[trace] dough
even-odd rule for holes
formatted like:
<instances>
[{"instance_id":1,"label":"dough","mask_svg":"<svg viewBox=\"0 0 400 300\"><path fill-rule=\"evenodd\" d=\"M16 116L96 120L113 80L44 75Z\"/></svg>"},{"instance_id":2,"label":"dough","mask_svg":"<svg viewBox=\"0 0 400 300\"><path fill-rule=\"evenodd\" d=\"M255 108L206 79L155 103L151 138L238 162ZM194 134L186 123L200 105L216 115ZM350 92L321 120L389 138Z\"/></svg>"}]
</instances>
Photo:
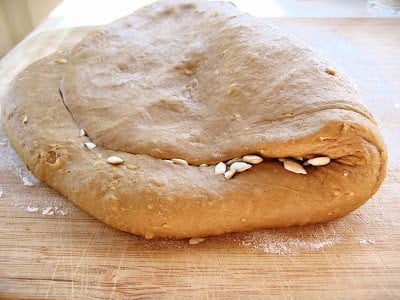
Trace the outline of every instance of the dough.
<instances>
[{"instance_id":1,"label":"dough","mask_svg":"<svg viewBox=\"0 0 400 300\"><path fill-rule=\"evenodd\" d=\"M187 0L155 3L88 35L70 51L58 52L31 65L16 78L2 107L3 126L11 142L30 170L38 177L96 218L116 228L150 238L157 237L187 238L272 227L281 227L329 221L345 215L360 206L376 192L385 177L387 156L385 146L375 121L350 82L331 62L321 58L305 45L262 20L242 13L229 3ZM214 173L214 164L249 154L261 155L265 161L229 179ZM288 172L277 158L329 156L332 162L324 166L306 166L307 175ZM111 164L106 161L111 155L121 158L123 163ZM167 160L177 158L186 160L188 165L174 164ZM82 128L88 135L78 135Z\"/></svg>"}]
</instances>

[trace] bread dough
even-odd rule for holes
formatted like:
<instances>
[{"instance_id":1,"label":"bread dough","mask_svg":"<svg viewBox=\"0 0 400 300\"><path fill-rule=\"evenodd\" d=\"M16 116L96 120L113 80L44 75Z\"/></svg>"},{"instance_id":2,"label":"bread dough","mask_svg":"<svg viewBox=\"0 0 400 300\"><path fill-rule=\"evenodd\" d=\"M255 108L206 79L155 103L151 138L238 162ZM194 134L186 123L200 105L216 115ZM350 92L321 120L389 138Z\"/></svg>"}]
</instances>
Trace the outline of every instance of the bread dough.
<instances>
[{"instance_id":1,"label":"bread dough","mask_svg":"<svg viewBox=\"0 0 400 300\"><path fill-rule=\"evenodd\" d=\"M359 102L359 96L348 80L340 73L333 77L324 71L332 67L330 62L323 60L305 45L261 20L242 13L228 2L185 2L173 1L151 5L88 36L74 48L62 81L62 91L65 103L78 125L85 129L96 144L111 149L161 158L184 158L194 165L216 163L246 154L263 152L267 157L287 156L293 153L293 149L276 149L277 143L308 135L326 125L330 119L337 120L335 109L342 115L343 110L356 112L372 120L371 116ZM330 157L344 156L336 148L327 153ZM319 146L315 150L301 148L301 152L321 151Z\"/></svg>"},{"instance_id":2,"label":"bread dough","mask_svg":"<svg viewBox=\"0 0 400 300\"><path fill-rule=\"evenodd\" d=\"M198 1L174 1L155 3L90 34L70 51L56 53L31 65L14 80L2 109L3 126L11 142L30 170L41 180L60 192L84 210L111 226L149 238L158 237L186 238L271 227L280 227L323 222L343 216L360 206L375 193L384 179L387 159L385 147L375 121L366 108L349 80L328 61L321 58L305 45L261 20L242 13L229 3ZM214 166L197 167L201 164L214 164L246 154L257 154L265 157L264 162L228 180L214 173ZM333 160L328 166L307 167L307 176L288 172L276 158L328 156ZM118 156L124 160L123 164L112 165L106 162L109 156ZM184 158L190 165L172 164L162 159ZM98 145L92 150L84 146L87 141ZM336 74L327 74L326 68L336 70ZM78 135L83 127L88 136ZM64 58L68 63L58 64Z\"/></svg>"}]
</instances>

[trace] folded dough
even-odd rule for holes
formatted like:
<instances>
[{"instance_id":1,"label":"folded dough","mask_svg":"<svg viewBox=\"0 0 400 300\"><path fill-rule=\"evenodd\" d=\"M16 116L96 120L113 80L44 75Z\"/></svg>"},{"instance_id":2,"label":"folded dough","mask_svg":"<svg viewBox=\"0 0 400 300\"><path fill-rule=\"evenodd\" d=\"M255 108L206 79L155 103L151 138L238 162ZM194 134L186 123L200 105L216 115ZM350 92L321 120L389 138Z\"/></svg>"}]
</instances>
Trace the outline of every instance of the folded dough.
<instances>
[{"instance_id":1,"label":"folded dough","mask_svg":"<svg viewBox=\"0 0 400 300\"><path fill-rule=\"evenodd\" d=\"M157 2L90 34L70 51L58 52L31 65L14 80L2 109L4 128L11 142L30 170L39 178L100 220L114 227L150 238L157 237L179 238L205 236L266 227L279 227L323 222L343 216L360 206L375 193L384 179L387 159L385 146L374 119L347 78L333 67L331 62L321 58L305 45L262 20L242 13L228 2L189 1ZM257 154L265 157L263 162L229 180L214 173L214 164L248 154ZM327 166L307 167L307 176L286 171L276 158L299 157L329 156L332 160ZM164 159L184 158L190 165L172 164ZM115 165L106 162L109 156L121 157L125 162ZM93 150L84 146L88 141L97 144ZM79 135L79 129L85 129L87 136ZM199 167L203 163L211 166Z\"/></svg>"}]
</instances>

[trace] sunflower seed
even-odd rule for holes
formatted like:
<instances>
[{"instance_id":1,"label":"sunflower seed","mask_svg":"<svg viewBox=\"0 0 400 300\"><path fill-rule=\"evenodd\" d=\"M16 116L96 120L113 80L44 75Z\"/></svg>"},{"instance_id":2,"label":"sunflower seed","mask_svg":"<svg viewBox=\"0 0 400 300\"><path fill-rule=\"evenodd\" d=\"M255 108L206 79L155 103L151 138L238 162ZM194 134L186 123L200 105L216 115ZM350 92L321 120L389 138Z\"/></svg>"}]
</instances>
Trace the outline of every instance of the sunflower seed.
<instances>
[{"instance_id":1,"label":"sunflower seed","mask_svg":"<svg viewBox=\"0 0 400 300\"><path fill-rule=\"evenodd\" d=\"M214 171L216 175L221 175L225 173L227 168L225 163L221 162L219 162L215 167Z\"/></svg>"},{"instance_id":2,"label":"sunflower seed","mask_svg":"<svg viewBox=\"0 0 400 300\"><path fill-rule=\"evenodd\" d=\"M325 72L330 75L334 75L332 76L336 75L336 71L333 70L329 68L326 68Z\"/></svg>"},{"instance_id":3,"label":"sunflower seed","mask_svg":"<svg viewBox=\"0 0 400 300\"><path fill-rule=\"evenodd\" d=\"M189 165L187 161L183 159L175 158L171 159L171 161L175 164L179 165L183 165L187 166Z\"/></svg>"},{"instance_id":4,"label":"sunflower seed","mask_svg":"<svg viewBox=\"0 0 400 300\"><path fill-rule=\"evenodd\" d=\"M329 157L317 157L307 160L308 163L313 166L323 166L329 164L331 160Z\"/></svg>"},{"instance_id":5,"label":"sunflower seed","mask_svg":"<svg viewBox=\"0 0 400 300\"><path fill-rule=\"evenodd\" d=\"M135 170L139 169L139 166L130 164L129 164L125 167L130 170Z\"/></svg>"},{"instance_id":6,"label":"sunflower seed","mask_svg":"<svg viewBox=\"0 0 400 300\"><path fill-rule=\"evenodd\" d=\"M301 161L303 161L303 157L297 156L292 157L296 160Z\"/></svg>"},{"instance_id":7,"label":"sunflower seed","mask_svg":"<svg viewBox=\"0 0 400 300\"><path fill-rule=\"evenodd\" d=\"M24 124L27 123L28 119L27 115L26 117L25 115L22 120L23 125Z\"/></svg>"},{"instance_id":8,"label":"sunflower seed","mask_svg":"<svg viewBox=\"0 0 400 300\"><path fill-rule=\"evenodd\" d=\"M192 238L189 240L189 244L191 245L195 245L200 243L204 241L206 239L204 238Z\"/></svg>"},{"instance_id":9,"label":"sunflower seed","mask_svg":"<svg viewBox=\"0 0 400 300\"><path fill-rule=\"evenodd\" d=\"M258 164L262 162L263 160L263 158L257 155L246 155L242 157L243 161L243 162L253 164Z\"/></svg>"},{"instance_id":10,"label":"sunflower seed","mask_svg":"<svg viewBox=\"0 0 400 300\"><path fill-rule=\"evenodd\" d=\"M237 172L242 172L251 168L253 166L244 162L236 162L234 163L230 166L230 170L233 170Z\"/></svg>"},{"instance_id":11,"label":"sunflower seed","mask_svg":"<svg viewBox=\"0 0 400 300\"><path fill-rule=\"evenodd\" d=\"M125 161L121 158L116 156L111 156L107 158L107 163L112 164L114 165L123 163Z\"/></svg>"},{"instance_id":12,"label":"sunflower seed","mask_svg":"<svg viewBox=\"0 0 400 300\"><path fill-rule=\"evenodd\" d=\"M84 129L80 129L79 132L79 136L86 136L87 134L85 130Z\"/></svg>"},{"instance_id":13,"label":"sunflower seed","mask_svg":"<svg viewBox=\"0 0 400 300\"><path fill-rule=\"evenodd\" d=\"M163 159L163 161L171 164L173 164L175 163L171 160L165 159Z\"/></svg>"},{"instance_id":14,"label":"sunflower seed","mask_svg":"<svg viewBox=\"0 0 400 300\"><path fill-rule=\"evenodd\" d=\"M238 86L237 84L233 84L228 88L227 93L228 95L232 95L236 94L239 90L238 91Z\"/></svg>"},{"instance_id":15,"label":"sunflower seed","mask_svg":"<svg viewBox=\"0 0 400 300\"><path fill-rule=\"evenodd\" d=\"M286 158L278 158L278 161L283 163L284 162L288 159Z\"/></svg>"},{"instance_id":16,"label":"sunflower seed","mask_svg":"<svg viewBox=\"0 0 400 300\"><path fill-rule=\"evenodd\" d=\"M199 167L207 167L209 165L205 164L200 164Z\"/></svg>"},{"instance_id":17,"label":"sunflower seed","mask_svg":"<svg viewBox=\"0 0 400 300\"><path fill-rule=\"evenodd\" d=\"M291 160L286 160L282 163L284 164L284 168L289 171L298 174L307 174L307 172L302 165L295 161Z\"/></svg>"},{"instance_id":18,"label":"sunflower seed","mask_svg":"<svg viewBox=\"0 0 400 300\"><path fill-rule=\"evenodd\" d=\"M57 58L55 61L56 64L64 64L68 62L65 58Z\"/></svg>"},{"instance_id":19,"label":"sunflower seed","mask_svg":"<svg viewBox=\"0 0 400 300\"><path fill-rule=\"evenodd\" d=\"M234 159L230 159L230 160L226 162L226 165L230 166L232 164L236 162L240 162L243 160L240 158L232 158Z\"/></svg>"},{"instance_id":20,"label":"sunflower seed","mask_svg":"<svg viewBox=\"0 0 400 300\"><path fill-rule=\"evenodd\" d=\"M97 145L91 142L87 142L83 144L90 150L94 149L96 146Z\"/></svg>"},{"instance_id":21,"label":"sunflower seed","mask_svg":"<svg viewBox=\"0 0 400 300\"><path fill-rule=\"evenodd\" d=\"M227 179L231 179L234 175L236 172L236 170L230 170L224 173L224 177Z\"/></svg>"}]
</instances>

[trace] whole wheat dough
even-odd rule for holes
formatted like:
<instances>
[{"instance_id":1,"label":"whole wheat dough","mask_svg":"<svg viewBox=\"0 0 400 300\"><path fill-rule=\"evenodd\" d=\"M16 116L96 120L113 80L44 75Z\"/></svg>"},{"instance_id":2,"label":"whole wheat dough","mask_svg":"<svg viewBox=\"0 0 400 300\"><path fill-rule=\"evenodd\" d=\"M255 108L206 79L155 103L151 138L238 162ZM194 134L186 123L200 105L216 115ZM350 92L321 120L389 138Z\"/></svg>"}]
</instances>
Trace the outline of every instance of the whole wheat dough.
<instances>
[{"instance_id":1,"label":"whole wheat dough","mask_svg":"<svg viewBox=\"0 0 400 300\"><path fill-rule=\"evenodd\" d=\"M338 70L305 45L261 20L242 13L229 3L187 0L155 3L90 34L70 51L56 53L31 65L16 78L2 107L3 125L11 142L30 170L41 180L60 192L90 214L111 226L149 238L158 237L182 238L203 236L268 227L279 227L323 222L343 216L360 206L376 192L384 178L387 160L385 146L373 117L361 103L361 99L348 79L339 71L335 74L327 74L326 69ZM228 180L214 173L214 164L247 154L257 154L264 157L264 162ZM307 167L307 176L286 171L276 158L328 156L333 160L328 166ZM113 165L107 163L108 156L118 156L124 160L123 164ZM190 165L176 165L164 160L174 158L186 159ZM84 146L85 141L98 146L91 150ZM79 136L79 129L85 129L87 136Z\"/></svg>"}]
</instances>

